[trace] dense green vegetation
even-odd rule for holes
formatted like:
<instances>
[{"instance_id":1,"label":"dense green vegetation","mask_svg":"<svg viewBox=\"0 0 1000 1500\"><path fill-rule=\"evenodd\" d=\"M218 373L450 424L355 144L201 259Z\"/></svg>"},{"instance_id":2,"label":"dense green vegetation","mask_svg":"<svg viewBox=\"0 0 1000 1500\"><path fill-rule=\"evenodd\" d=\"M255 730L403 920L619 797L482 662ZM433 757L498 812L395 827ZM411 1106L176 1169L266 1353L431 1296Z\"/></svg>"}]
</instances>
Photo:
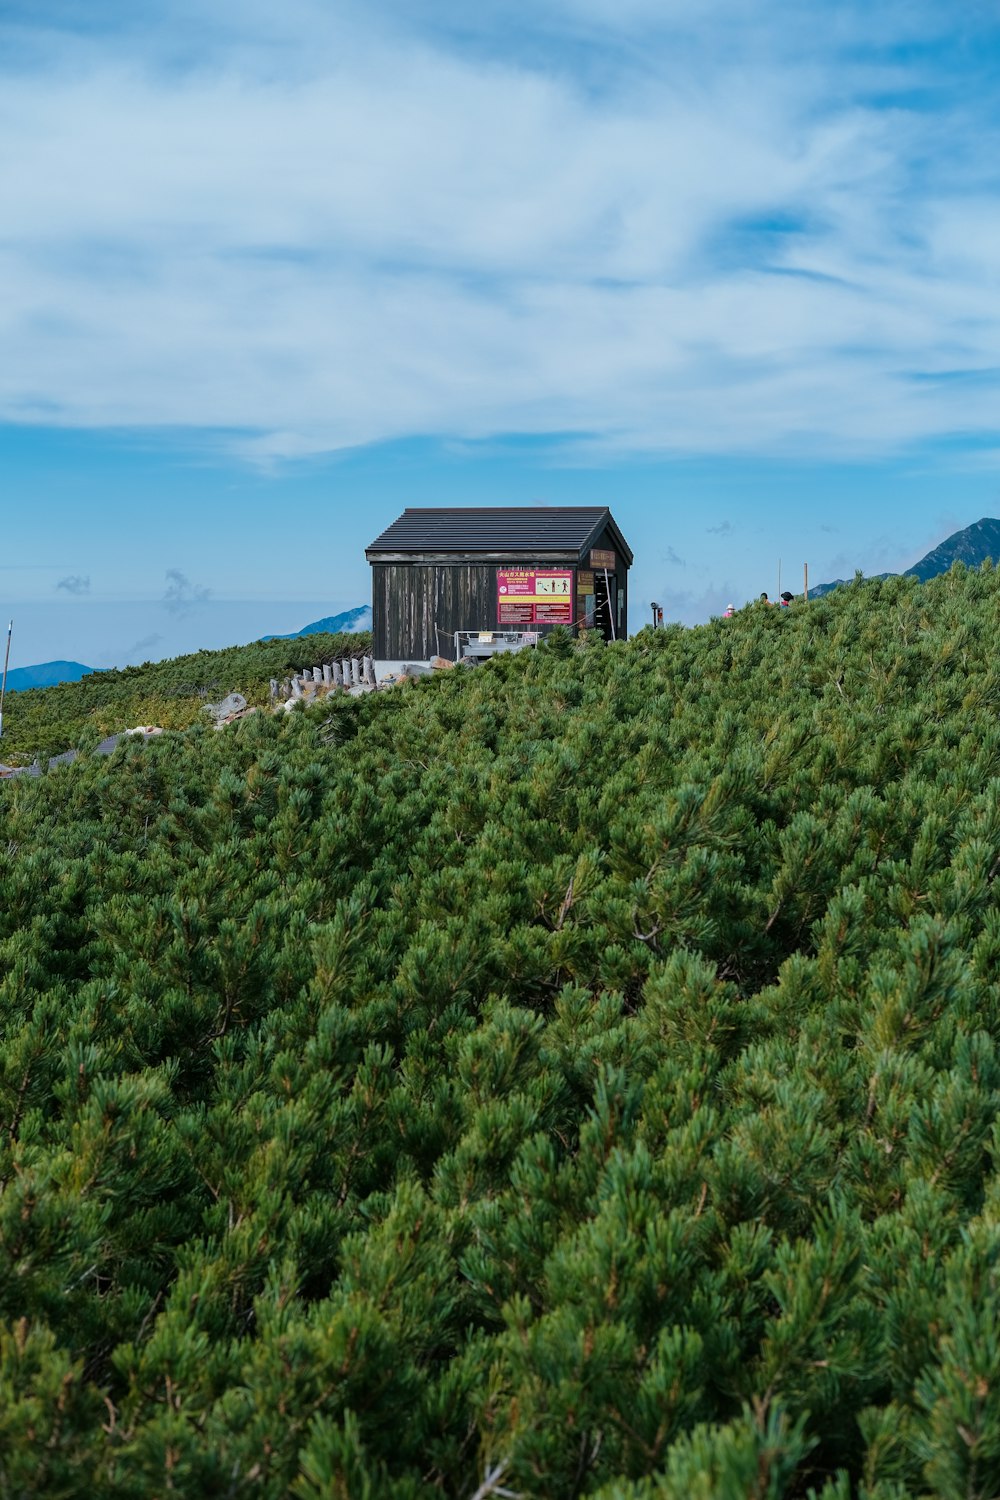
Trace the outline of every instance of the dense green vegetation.
<instances>
[{"instance_id":1,"label":"dense green vegetation","mask_svg":"<svg viewBox=\"0 0 1000 1500\"><path fill-rule=\"evenodd\" d=\"M253 704L267 704L270 678L284 678L288 673L370 649L370 634L313 635L306 640L271 640L215 651L202 651L161 662L95 673L77 682L20 692L7 698L1 759L10 764L21 764L71 748L93 746L101 737L141 724L157 724L164 728L184 728L195 722L205 702L238 690Z\"/></svg>"},{"instance_id":2,"label":"dense green vegetation","mask_svg":"<svg viewBox=\"0 0 1000 1500\"><path fill-rule=\"evenodd\" d=\"M566 641L366 698L164 738L0 788L0 1015L0 1495L351 1497L783 1497L984 1500L1000 1492L1000 914L1000 572L854 586L788 613L755 606L726 622L579 648Z\"/></svg>"}]
</instances>

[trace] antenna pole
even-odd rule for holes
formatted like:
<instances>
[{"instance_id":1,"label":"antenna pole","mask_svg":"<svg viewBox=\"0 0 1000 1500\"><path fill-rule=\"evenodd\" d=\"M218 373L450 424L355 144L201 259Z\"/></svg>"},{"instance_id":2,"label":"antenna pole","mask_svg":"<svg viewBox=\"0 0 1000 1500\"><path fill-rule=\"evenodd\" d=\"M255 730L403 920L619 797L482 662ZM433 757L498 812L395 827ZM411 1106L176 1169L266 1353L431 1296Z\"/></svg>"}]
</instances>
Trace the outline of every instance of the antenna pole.
<instances>
[{"instance_id":1,"label":"antenna pole","mask_svg":"<svg viewBox=\"0 0 1000 1500\"><path fill-rule=\"evenodd\" d=\"M777 596L777 600L780 601L781 591L781 559L779 556L778 563L778 573Z\"/></svg>"},{"instance_id":2,"label":"antenna pole","mask_svg":"<svg viewBox=\"0 0 1000 1500\"><path fill-rule=\"evenodd\" d=\"M809 595L808 572L808 564L807 561L804 565L804 602L808 602Z\"/></svg>"},{"instance_id":3,"label":"antenna pole","mask_svg":"<svg viewBox=\"0 0 1000 1500\"><path fill-rule=\"evenodd\" d=\"M0 737L2 737L3 729L3 706L6 688L13 621L9 622L2 680L0 680Z\"/></svg>"}]
</instances>

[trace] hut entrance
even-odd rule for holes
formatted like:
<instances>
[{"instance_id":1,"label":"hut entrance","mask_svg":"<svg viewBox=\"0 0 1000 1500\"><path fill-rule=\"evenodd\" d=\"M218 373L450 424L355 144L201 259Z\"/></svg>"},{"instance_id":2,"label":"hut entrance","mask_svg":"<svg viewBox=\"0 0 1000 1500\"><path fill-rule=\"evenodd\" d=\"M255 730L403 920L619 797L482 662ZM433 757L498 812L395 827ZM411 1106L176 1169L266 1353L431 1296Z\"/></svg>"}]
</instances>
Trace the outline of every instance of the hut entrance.
<instances>
[{"instance_id":1,"label":"hut entrance","mask_svg":"<svg viewBox=\"0 0 1000 1500\"><path fill-rule=\"evenodd\" d=\"M594 578L595 604L595 626L602 634L606 643L615 639L616 610L617 606L615 595L615 579L613 575L597 572Z\"/></svg>"}]
</instances>

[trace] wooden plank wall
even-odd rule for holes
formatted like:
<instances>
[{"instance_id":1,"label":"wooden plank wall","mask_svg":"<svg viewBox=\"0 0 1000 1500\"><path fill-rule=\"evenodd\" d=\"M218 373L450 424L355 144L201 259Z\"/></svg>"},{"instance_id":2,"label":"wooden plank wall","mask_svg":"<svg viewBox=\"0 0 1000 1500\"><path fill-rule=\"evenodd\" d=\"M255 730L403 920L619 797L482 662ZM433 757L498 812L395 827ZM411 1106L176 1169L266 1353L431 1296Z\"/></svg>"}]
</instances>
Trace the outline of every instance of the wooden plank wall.
<instances>
[{"instance_id":1,"label":"wooden plank wall","mask_svg":"<svg viewBox=\"0 0 1000 1500\"><path fill-rule=\"evenodd\" d=\"M437 653L455 660L453 633L458 630L497 629L496 571L498 566L528 566L523 562L509 562L491 557L488 562L376 563L372 565L373 605L373 655L380 660L425 660ZM627 634L627 571L623 557L618 552L615 574L618 590L626 594L620 634ZM595 543L595 547L615 550L613 539L605 531ZM578 566L576 560L570 557L563 562L545 562L542 566ZM616 615L616 634L620 626Z\"/></svg>"},{"instance_id":2,"label":"wooden plank wall","mask_svg":"<svg viewBox=\"0 0 1000 1500\"><path fill-rule=\"evenodd\" d=\"M425 660L437 654L456 659L452 633L461 629L492 629L496 627L496 564L385 564L375 563L373 567L373 654L377 659L400 660ZM440 646L435 628L440 627Z\"/></svg>"}]
</instances>

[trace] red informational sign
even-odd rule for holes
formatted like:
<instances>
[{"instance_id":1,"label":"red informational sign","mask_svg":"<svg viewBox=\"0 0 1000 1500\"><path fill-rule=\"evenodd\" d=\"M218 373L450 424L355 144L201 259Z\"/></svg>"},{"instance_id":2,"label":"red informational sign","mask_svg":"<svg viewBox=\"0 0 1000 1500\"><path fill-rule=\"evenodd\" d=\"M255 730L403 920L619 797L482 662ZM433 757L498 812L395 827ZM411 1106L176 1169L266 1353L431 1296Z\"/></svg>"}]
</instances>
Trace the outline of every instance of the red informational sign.
<instances>
[{"instance_id":1,"label":"red informational sign","mask_svg":"<svg viewBox=\"0 0 1000 1500\"><path fill-rule=\"evenodd\" d=\"M534 612L531 604L511 603L500 600L498 604L498 623L502 625L532 625L535 621Z\"/></svg>"},{"instance_id":2,"label":"red informational sign","mask_svg":"<svg viewBox=\"0 0 1000 1500\"><path fill-rule=\"evenodd\" d=\"M513 568L497 570L497 616L499 625L516 625L573 623L572 569L546 569Z\"/></svg>"}]
</instances>

